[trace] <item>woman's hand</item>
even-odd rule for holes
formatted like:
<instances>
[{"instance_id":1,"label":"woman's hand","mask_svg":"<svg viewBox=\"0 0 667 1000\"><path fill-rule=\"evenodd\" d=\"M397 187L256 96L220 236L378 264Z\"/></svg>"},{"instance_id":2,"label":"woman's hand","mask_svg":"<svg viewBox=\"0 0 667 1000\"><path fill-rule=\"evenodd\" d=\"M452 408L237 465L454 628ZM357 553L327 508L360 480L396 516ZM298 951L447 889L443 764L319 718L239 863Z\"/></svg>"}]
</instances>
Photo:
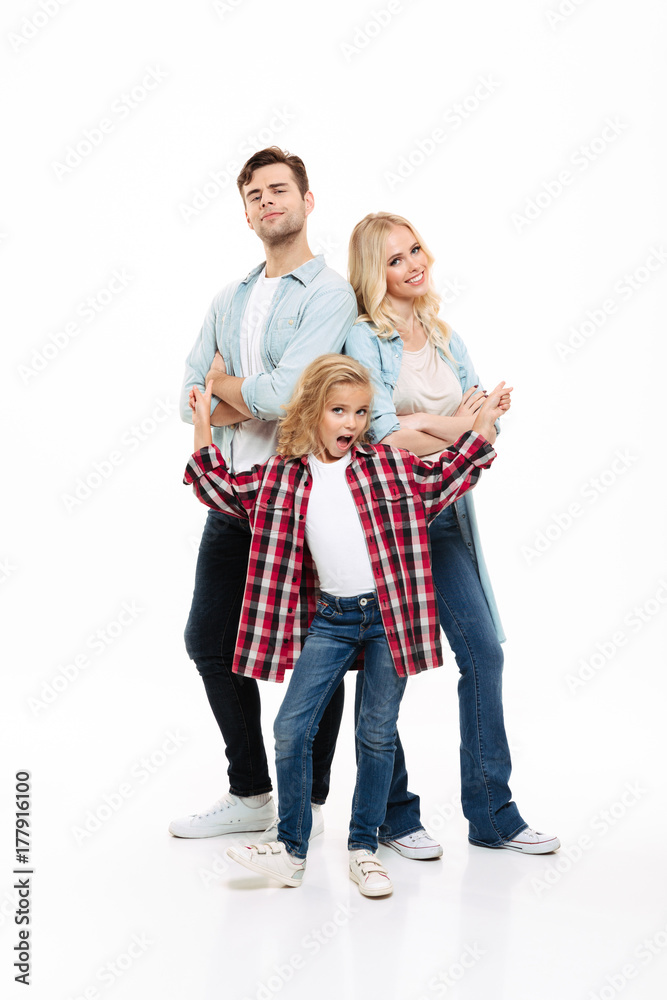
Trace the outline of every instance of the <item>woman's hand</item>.
<instances>
[{"instance_id":1,"label":"woman's hand","mask_svg":"<svg viewBox=\"0 0 667 1000\"><path fill-rule=\"evenodd\" d=\"M459 418L463 417L469 420L468 429L472 427L473 422L476 415L482 406L487 395L477 386L473 386L464 393L461 402L454 415L455 417Z\"/></svg>"},{"instance_id":2,"label":"woman's hand","mask_svg":"<svg viewBox=\"0 0 667 1000\"><path fill-rule=\"evenodd\" d=\"M492 445L495 441L496 435L495 422L501 415L509 410L511 403L511 393L514 387L507 387L505 382L501 382L491 391L483 402L472 425L472 430L482 434Z\"/></svg>"}]
</instances>

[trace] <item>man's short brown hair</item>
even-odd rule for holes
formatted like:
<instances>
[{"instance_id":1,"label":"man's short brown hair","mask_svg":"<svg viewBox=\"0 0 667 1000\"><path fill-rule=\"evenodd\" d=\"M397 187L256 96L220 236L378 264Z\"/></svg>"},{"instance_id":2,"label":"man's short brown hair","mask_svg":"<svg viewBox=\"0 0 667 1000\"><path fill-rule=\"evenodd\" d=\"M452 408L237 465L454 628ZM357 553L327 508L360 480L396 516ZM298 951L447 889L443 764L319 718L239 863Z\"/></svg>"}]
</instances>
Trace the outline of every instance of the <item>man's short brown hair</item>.
<instances>
[{"instance_id":1,"label":"man's short brown hair","mask_svg":"<svg viewBox=\"0 0 667 1000\"><path fill-rule=\"evenodd\" d=\"M309 189L309 184L305 166L302 160L296 155L285 152L276 146L271 146L255 153L246 161L237 179L237 186L243 199L243 187L250 182L255 170L265 166L282 163L286 164L291 169L302 198Z\"/></svg>"}]
</instances>

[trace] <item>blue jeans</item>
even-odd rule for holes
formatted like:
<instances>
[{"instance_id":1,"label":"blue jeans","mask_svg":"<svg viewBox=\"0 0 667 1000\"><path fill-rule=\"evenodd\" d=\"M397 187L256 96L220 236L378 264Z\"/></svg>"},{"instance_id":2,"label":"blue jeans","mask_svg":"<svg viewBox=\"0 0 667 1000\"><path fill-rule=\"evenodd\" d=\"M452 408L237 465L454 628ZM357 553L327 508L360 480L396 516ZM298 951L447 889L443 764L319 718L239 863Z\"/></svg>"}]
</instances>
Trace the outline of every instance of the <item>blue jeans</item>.
<instances>
[{"instance_id":1,"label":"blue jeans","mask_svg":"<svg viewBox=\"0 0 667 1000\"><path fill-rule=\"evenodd\" d=\"M453 506L448 506L430 525L431 562L441 625L456 659L460 674L458 689L461 742L460 746L461 796L463 812L469 823L469 841L485 846L497 847L527 826L511 797L509 785L511 762L504 724L502 697L503 652L497 637L472 557L463 540ZM418 797L408 791L405 761L402 747L398 739L394 770L385 820L379 832L380 841L397 839L421 827ZM364 685L360 676L358 686Z\"/></svg>"},{"instance_id":2,"label":"blue jeans","mask_svg":"<svg viewBox=\"0 0 667 1000\"><path fill-rule=\"evenodd\" d=\"M208 699L225 743L231 793L240 796L251 796L271 791L271 784L261 726L261 707L257 681L231 672L246 579L251 536L249 523L220 512L209 511L199 550L191 611L185 633L186 649L202 677ZM342 683L335 691L322 721L313 752L313 802L323 803L328 795L330 770L343 711L344 687Z\"/></svg>"},{"instance_id":3,"label":"blue jeans","mask_svg":"<svg viewBox=\"0 0 667 1000\"><path fill-rule=\"evenodd\" d=\"M293 856L302 859L306 856L311 828L312 745L326 707L348 669L363 648L365 684L356 723L358 762L348 841L349 850L367 848L375 852L378 842L377 833L384 817L394 764L397 717L407 678L398 676L388 645L375 594L370 593L348 598L339 598L322 593L301 654L294 668L288 690L274 724L279 806L278 838Z\"/></svg>"}]
</instances>

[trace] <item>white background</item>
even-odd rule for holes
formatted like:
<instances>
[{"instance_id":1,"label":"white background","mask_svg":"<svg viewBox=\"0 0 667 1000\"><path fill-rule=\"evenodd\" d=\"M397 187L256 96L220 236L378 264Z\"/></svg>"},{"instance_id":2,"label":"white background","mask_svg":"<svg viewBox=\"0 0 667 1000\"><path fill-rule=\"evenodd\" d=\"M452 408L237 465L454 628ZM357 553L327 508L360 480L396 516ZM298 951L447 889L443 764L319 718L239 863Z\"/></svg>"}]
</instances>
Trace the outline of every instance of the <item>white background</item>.
<instances>
[{"instance_id":1,"label":"white background","mask_svg":"<svg viewBox=\"0 0 667 1000\"><path fill-rule=\"evenodd\" d=\"M421 997L659 997L667 966L664 893L664 608L667 601L662 398L664 331L657 326L665 279L664 5L655 0L463 2L284 2L5 2L0 19L3 158L0 264L4 281L2 397L5 446L0 599L5 626L0 921L1 980L14 977L13 796L16 770L33 772L32 995L36 998L187 996L231 1000L350 995L417 1000ZM402 734L426 823L446 846L443 861L421 865L384 852L396 889L388 901L364 901L346 877L345 836L354 771L349 703L334 770L326 833L312 847L307 882L297 894L227 868L224 841L176 842L165 830L171 817L202 809L227 789L220 737L182 640L204 512L180 481L192 438L176 411L183 364L213 294L262 260L261 247L245 223L234 177L251 151L274 142L304 157L315 197L310 244L343 274L351 227L370 210L397 211L415 222L437 259L436 285L450 300L442 312L463 337L487 386L503 377L517 387L493 468L475 493L485 549L506 629L505 715L514 758L513 794L528 822L562 837L561 854L541 859L469 848L459 807L455 664L410 684L402 715ZM267 745L281 689L264 689Z\"/></svg>"}]
</instances>

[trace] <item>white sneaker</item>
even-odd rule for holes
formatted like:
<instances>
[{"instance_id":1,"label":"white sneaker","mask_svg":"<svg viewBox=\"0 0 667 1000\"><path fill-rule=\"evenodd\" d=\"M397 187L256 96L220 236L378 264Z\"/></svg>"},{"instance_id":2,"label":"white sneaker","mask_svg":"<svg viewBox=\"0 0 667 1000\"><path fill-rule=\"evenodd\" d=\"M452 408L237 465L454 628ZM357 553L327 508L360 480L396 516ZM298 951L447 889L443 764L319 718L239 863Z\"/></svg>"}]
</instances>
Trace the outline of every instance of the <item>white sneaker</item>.
<instances>
[{"instance_id":1,"label":"white sneaker","mask_svg":"<svg viewBox=\"0 0 667 1000\"><path fill-rule=\"evenodd\" d=\"M202 814L196 814L172 821L169 826L169 832L174 836L184 838L199 838L214 837L230 833L254 832L263 830L275 818L275 806L272 798L262 806L253 808L245 804L240 798L228 793L211 806L208 811Z\"/></svg>"},{"instance_id":2,"label":"white sneaker","mask_svg":"<svg viewBox=\"0 0 667 1000\"><path fill-rule=\"evenodd\" d=\"M423 828L413 833L405 836L398 840L382 841L383 845L389 847L406 858L422 860L440 858L443 853L442 846L430 837Z\"/></svg>"},{"instance_id":3,"label":"white sneaker","mask_svg":"<svg viewBox=\"0 0 667 1000\"><path fill-rule=\"evenodd\" d=\"M361 894L371 897L376 897L392 894L393 886L386 870L374 853L367 849L361 849L349 852L349 877L358 884Z\"/></svg>"},{"instance_id":4,"label":"white sneaker","mask_svg":"<svg viewBox=\"0 0 667 1000\"><path fill-rule=\"evenodd\" d=\"M539 832L529 827L519 833L511 840L507 841L500 846L501 848L513 850L528 854L542 854L556 851L561 846L559 839L555 836Z\"/></svg>"},{"instance_id":5,"label":"white sneaker","mask_svg":"<svg viewBox=\"0 0 667 1000\"><path fill-rule=\"evenodd\" d=\"M312 806L312 825L309 840L322 833L324 829L324 821L321 806L313 803ZM266 844L277 840L277 833L278 815L273 822L255 841L259 844Z\"/></svg>"},{"instance_id":6,"label":"white sneaker","mask_svg":"<svg viewBox=\"0 0 667 1000\"><path fill-rule=\"evenodd\" d=\"M273 841L263 845L253 845L246 847L229 847L226 852L227 856L247 868L251 870L275 879L285 886L296 887L301 886L306 864L305 859L301 860L292 857L282 842Z\"/></svg>"}]
</instances>

